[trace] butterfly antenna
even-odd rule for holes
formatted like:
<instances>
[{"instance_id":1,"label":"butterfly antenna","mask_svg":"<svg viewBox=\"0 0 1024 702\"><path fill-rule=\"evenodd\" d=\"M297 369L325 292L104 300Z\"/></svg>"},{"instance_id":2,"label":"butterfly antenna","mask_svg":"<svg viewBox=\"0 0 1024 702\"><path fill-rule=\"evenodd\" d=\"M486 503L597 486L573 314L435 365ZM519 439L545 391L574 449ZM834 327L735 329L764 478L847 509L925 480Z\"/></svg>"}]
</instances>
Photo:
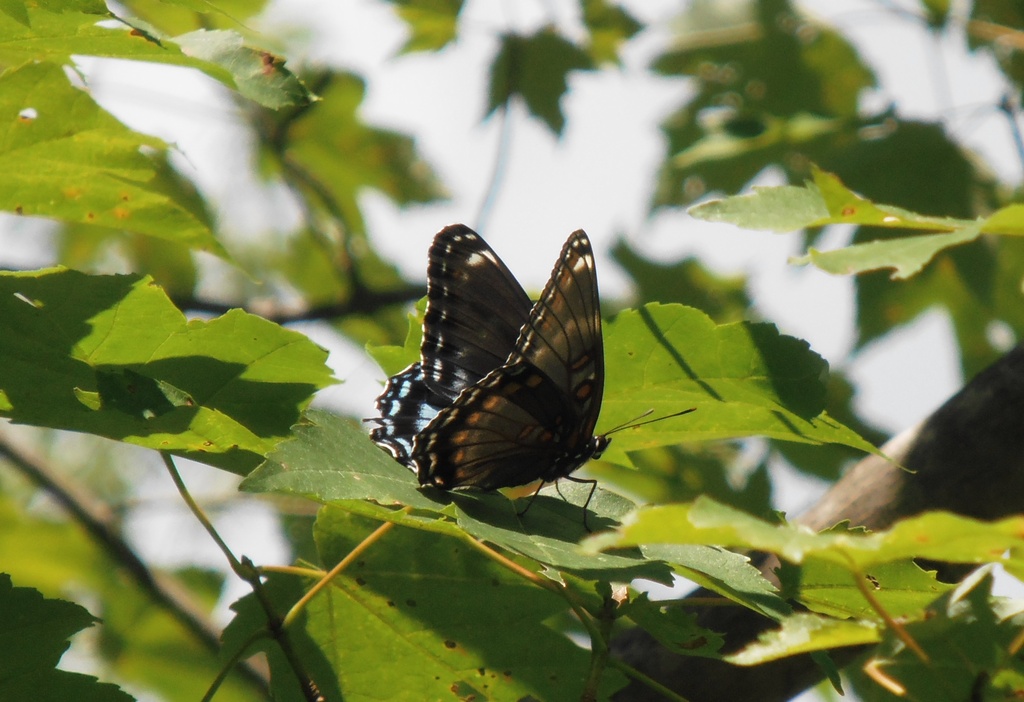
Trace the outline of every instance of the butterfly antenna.
<instances>
[{"instance_id":1,"label":"butterfly antenna","mask_svg":"<svg viewBox=\"0 0 1024 702\"><path fill-rule=\"evenodd\" d=\"M654 410L650 409L631 420L619 425L604 433L604 436L608 436L621 430L643 426L652 423L684 415L692 412L696 410L695 407L684 410L660 417L640 422L637 421L652 414Z\"/></svg>"}]
</instances>

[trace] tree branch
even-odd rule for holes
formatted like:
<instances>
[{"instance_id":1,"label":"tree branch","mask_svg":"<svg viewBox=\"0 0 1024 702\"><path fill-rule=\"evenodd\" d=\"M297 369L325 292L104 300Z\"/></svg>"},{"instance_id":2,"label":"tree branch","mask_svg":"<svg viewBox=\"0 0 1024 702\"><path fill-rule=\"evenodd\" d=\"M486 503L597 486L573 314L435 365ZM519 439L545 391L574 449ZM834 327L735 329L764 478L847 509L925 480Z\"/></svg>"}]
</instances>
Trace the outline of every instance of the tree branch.
<instances>
[{"instance_id":1,"label":"tree branch","mask_svg":"<svg viewBox=\"0 0 1024 702\"><path fill-rule=\"evenodd\" d=\"M907 470L872 455L856 464L798 521L819 530L844 520L876 530L887 528L897 520L929 510L946 510L988 521L1024 511L1024 432L1020 421L1024 414L1024 346L1018 346L977 376L918 427L910 429L886 444L883 451ZM819 668L806 655L749 668L693 657L679 657L665 650L643 631L635 628L615 639L614 652L626 662L693 702L729 702L746 699L782 702L823 679ZM723 608L701 611L699 624L727 634L727 650L737 650L773 623L747 609ZM617 702L663 700L646 687L633 682L614 697ZM833 655L839 665L847 664L863 649L836 650ZM761 570L770 576L774 563L766 560ZM693 597L706 596L706 591L696 591Z\"/></svg>"}]
</instances>

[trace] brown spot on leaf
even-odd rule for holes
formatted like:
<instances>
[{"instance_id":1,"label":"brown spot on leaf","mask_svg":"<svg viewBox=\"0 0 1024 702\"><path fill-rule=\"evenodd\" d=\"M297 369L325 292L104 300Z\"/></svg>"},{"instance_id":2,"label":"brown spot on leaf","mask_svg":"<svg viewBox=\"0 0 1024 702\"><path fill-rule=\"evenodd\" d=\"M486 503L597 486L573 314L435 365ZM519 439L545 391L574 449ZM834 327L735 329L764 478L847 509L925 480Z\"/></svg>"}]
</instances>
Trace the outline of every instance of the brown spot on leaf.
<instances>
[{"instance_id":1,"label":"brown spot on leaf","mask_svg":"<svg viewBox=\"0 0 1024 702\"><path fill-rule=\"evenodd\" d=\"M853 216L857 211L856 207L849 206L844 208L841 212L842 216L847 217Z\"/></svg>"},{"instance_id":2,"label":"brown spot on leaf","mask_svg":"<svg viewBox=\"0 0 1024 702\"><path fill-rule=\"evenodd\" d=\"M457 643L455 641L448 639L450 640L445 640L444 643L445 647L449 649L454 649L457 647Z\"/></svg>"}]
</instances>

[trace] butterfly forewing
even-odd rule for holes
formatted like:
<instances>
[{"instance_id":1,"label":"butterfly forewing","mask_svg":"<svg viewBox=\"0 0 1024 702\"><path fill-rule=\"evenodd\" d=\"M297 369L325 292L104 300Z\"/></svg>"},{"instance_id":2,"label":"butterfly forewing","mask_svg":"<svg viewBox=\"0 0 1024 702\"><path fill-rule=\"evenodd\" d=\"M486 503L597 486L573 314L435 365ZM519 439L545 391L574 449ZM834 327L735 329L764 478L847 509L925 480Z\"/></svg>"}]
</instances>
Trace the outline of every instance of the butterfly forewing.
<instances>
[{"instance_id":1,"label":"butterfly forewing","mask_svg":"<svg viewBox=\"0 0 1024 702\"><path fill-rule=\"evenodd\" d=\"M595 266L589 241L583 231L576 231L566 243L540 300L534 305L507 362L464 391L414 438L412 459L419 467L419 481L445 488L472 486L488 489L524 484L537 479L553 480L571 473L604 445L604 440L593 437L603 390L603 354Z\"/></svg>"},{"instance_id":2,"label":"butterfly forewing","mask_svg":"<svg viewBox=\"0 0 1024 702\"><path fill-rule=\"evenodd\" d=\"M486 242L463 224L445 227L436 237L430 250L428 269L428 301L424 317L421 359L425 377L435 391L454 400L463 389L480 381L483 377L506 361L530 315L532 304L522 287Z\"/></svg>"},{"instance_id":3,"label":"butterfly forewing","mask_svg":"<svg viewBox=\"0 0 1024 702\"><path fill-rule=\"evenodd\" d=\"M435 237L429 252L427 306L424 318L420 360L391 378L376 402L380 417L369 420L378 424L371 432L371 439L385 448L400 462L416 469L411 457L413 440L443 408L448 407L464 389L477 383L488 373L506 361L530 315L531 303L525 292L504 264L482 238L464 225L452 225L441 230Z\"/></svg>"},{"instance_id":4,"label":"butterfly forewing","mask_svg":"<svg viewBox=\"0 0 1024 702\"><path fill-rule=\"evenodd\" d=\"M593 254L589 240L582 230L574 232L564 246L559 261L542 296L535 306L510 361L524 361L534 366L568 394L583 432L588 438L592 435L599 413L603 394L604 364L599 298Z\"/></svg>"}]
</instances>

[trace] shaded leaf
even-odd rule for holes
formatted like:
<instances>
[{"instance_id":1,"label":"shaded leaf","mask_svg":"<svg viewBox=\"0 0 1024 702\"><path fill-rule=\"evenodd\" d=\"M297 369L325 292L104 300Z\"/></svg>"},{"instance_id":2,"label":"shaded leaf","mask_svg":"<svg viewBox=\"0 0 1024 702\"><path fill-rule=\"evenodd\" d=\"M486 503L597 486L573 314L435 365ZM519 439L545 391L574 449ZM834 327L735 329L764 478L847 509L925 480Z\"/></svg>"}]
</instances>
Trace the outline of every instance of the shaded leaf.
<instances>
[{"instance_id":1,"label":"shaded leaf","mask_svg":"<svg viewBox=\"0 0 1024 702\"><path fill-rule=\"evenodd\" d=\"M670 577L668 567L645 559L638 551L615 554L584 554L576 546L586 533L581 510L591 487L567 484L559 488L562 498L552 486L535 499L526 514L519 514L526 507L497 492L459 491L446 492L430 487L420 488L414 475L369 440L364 429L328 413L313 410L295 430L295 439L280 445L270 458L243 481L240 489L253 492L279 492L307 497L325 503L334 503L352 511L422 529L453 534L460 533L444 523L446 517L454 518L463 531L556 568L577 573L587 577L626 580L637 576L666 582ZM589 506L589 520L594 528L610 526L633 507L633 503L598 488ZM409 506L416 510L412 518L396 511L362 510L357 506L340 502L352 500L370 500L386 507ZM416 515L429 512L430 517Z\"/></svg>"},{"instance_id":2,"label":"shaded leaf","mask_svg":"<svg viewBox=\"0 0 1024 702\"><path fill-rule=\"evenodd\" d=\"M568 91L567 79L570 71L591 69L592 65L590 55L548 27L531 36L507 34L502 37L499 51L492 63L487 114L507 105L513 96L521 96L530 113L542 120L557 136L561 134L565 121L561 106L561 98Z\"/></svg>"},{"instance_id":3,"label":"shaded leaf","mask_svg":"<svg viewBox=\"0 0 1024 702\"><path fill-rule=\"evenodd\" d=\"M707 316L697 310L676 305L650 305L621 313L604 328L607 381L599 428L618 426L654 408L656 417L696 406L696 413L617 433L604 457L607 461L628 461L624 452L687 441L718 439L756 435L807 443L838 443L870 451L875 449L823 412L825 362L801 340L779 334L774 325L742 322L715 326Z\"/></svg>"},{"instance_id":4,"label":"shaded leaf","mask_svg":"<svg viewBox=\"0 0 1024 702\"><path fill-rule=\"evenodd\" d=\"M992 685L990 681L1004 671L1012 672L1020 666L1014 641L1019 636L1024 619L1021 602L992 597L993 574L991 568L982 568L969 576L952 591L938 598L925 618L905 624L906 632L916 643L927 659L923 661L918 653L909 649L904 641L889 631L868 663L876 673L870 679L856 676L858 695L867 702L897 699L934 702L957 702L970 699L1012 699L1016 694L989 696L1002 685ZM881 685L883 681L895 683L903 691L898 696Z\"/></svg>"},{"instance_id":5,"label":"shaded leaf","mask_svg":"<svg viewBox=\"0 0 1024 702\"><path fill-rule=\"evenodd\" d=\"M8 700L37 700L41 702L58 702L71 699L87 702L130 702L133 698L112 684L100 683L93 677L54 668L69 645L68 640L73 634L94 624L97 620L81 607L66 601L44 599L38 591L22 587L14 587L8 574L0 574L0 654L4 662L0 675L0 698Z\"/></svg>"},{"instance_id":6,"label":"shaded leaf","mask_svg":"<svg viewBox=\"0 0 1024 702\"><path fill-rule=\"evenodd\" d=\"M461 541L407 529L390 531L378 546L359 557L310 608L308 629L331 660L345 661L338 668L339 685L346 699L431 699L449 697L455 689L463 696L475 694L491 700L518 700L528 697L546 700L579 700L589 665L590 654L542 623L567 609L566 601L509 572ZM316 527L317 542L325 564L333 564L350 552L375 525L328 507L320 512ZM602 686L606 694L624 682L618 673L607 672Z\"/></svg>"},{"instance_id":7,"label":"shaded leaf","mask_svg":"<svg viewBox=\"0 0 1024 702\"><path fill-rule=\"evenodd\" d=\"M628 618L649 633L668 650L680 655L695 655L713 657L724 642L720 635L698 626L696 622L696 615L681 609L678 602L653 602L649 600L647 594L630 591L630 598L619 606L617 614Z\"/></svg>"},{"instance_id":8,"label":"shaded leaf","mask_svg":"<svg viewBox=\"0 0 1024 702\"><path fill-rule=\"evenodd\" d=\"M737 665L752 666L799 654L842 647L878 643L882 633L877 624L853 619L834 619L810 613L797 613L784 619L780 628L761 633L757 641L726 657L729 662Z\"/></svg>"}]
</instances>

